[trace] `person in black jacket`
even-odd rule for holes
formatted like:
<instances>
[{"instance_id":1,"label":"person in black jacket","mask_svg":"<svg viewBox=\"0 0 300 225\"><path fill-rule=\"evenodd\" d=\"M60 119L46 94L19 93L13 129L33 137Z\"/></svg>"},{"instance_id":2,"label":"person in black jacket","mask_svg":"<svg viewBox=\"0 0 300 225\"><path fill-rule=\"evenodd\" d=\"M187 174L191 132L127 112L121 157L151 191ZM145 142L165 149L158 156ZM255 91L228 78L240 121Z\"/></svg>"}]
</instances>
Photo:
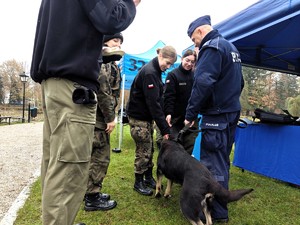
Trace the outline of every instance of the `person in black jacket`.
<instances>
[{"instance_id":1,"label":"person in black jacket","mask_svg":"<svg viewBox=\"0 0 300 225\"><path fill-rule=\"evenodd\" d=\"M41 83L42 89L42 102L44 117L43 144L43 151L41 171L42 197L42 224L47 225L59 224L68 225L73 225L75 218L83 199L86 189L92 146L97 102L95 93L99 90L98 78L100 67L98 60L101 55L104 34L114 34L125 30L132 22L136 14L136 8L133 0L100 0L88 1L80 0L76 1L60 0L42 0L38 17L31 67L31 76L34 81Z\"/></svg>"},{"instance_id":2,"label":"person in black jacket","mask_svg":"<svg viewBox=\"0 0 300 225\"><path fill-rule=\"evenodd\" d=\"M185 125L195 120L200 112L202 116L201 127L202 132L201 145L200 160L210 171L218 182L228 190L230 162L230 155L234 139L241 108L239 99L244 83L243 79L241 61L239 52L233 44L224 39L220 33L211 27L210 16L206 15L197 19L191 23L188 29L188 35L199 49L198 58L196 65L195 75L195 79L191 95L186 112L185 121ZM220 203L215 199L212 209L212 217L214 222L228 222L228 211L227 204Z\"/></svg>"},{"instance_id":3,"label":"person in black jacket","mask_svg":"<svg viewBox=\"0 0 300 225\"><path fill-rule=\"evenodd\" d=\"M168 139L170 132L170 128L166 120L163 110L163 102L162 98L163 92L162 72L166 71L172 65L176 62L177 58L176 50L171 46L166 46L158 50L158 56L153 59L141 68L141 69L136 76L131 86L129 99L127 104L126 111L129 121L131 135L134 140L136 145L136 149L134 167L135 177L134 190L144 195L152 195L153 191L147 187L156 188L156 183L152 175L153 165L153 154L154 150L153 141L153 123L155 122L164 138Z\"/></svg>"},{"instance_id":4,"label":"person in black jacket","mask_svg":"<svg viewBox=\"0 0 300 225\"><path fill-rule=\"evenodd\" d=\"M174 134L174 136L178 136L179 131L184 127L184 122L187 104L190 97L193 84L194 80L194 67L197 57L197 55L195 51L189 49L183 54L180 66L169 72L166 78L164 94L164 112L166 116L166 120L171 128L171 134ZM194 144L198 133L194 133L187 130L183 135L182 140L182 144L186 151L191 155L193 151ZM195 129L198 130L198 123L194 123Z\"/></svg>"}]
</instances>

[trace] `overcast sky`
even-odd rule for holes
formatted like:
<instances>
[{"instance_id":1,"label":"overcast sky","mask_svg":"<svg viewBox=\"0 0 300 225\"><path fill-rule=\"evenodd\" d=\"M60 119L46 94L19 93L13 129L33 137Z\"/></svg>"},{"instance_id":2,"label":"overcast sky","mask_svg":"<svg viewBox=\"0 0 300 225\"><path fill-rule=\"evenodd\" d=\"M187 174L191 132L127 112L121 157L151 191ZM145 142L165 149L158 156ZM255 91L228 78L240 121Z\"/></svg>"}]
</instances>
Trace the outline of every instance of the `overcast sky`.
<instances>
[{"instance_id":1,"label":"overcast sky","mask_svg":"<svg viewBox=\"0 0 300 225\"><path fill-rule=\"evenodd\" d=\"M180 56L183 49L193 44L187 35L187 28L192 21L200 16L207 14L211 16L212 22L212 26L257 2L257 0L186 0L182 1L178 0L142 0L141 4L137 8L137 14L135 20L128 29L123 32L124 38L124 42L122 47L127 53L137 54L145 52L153 46L159 40L163 41L165 44L174 46ZM20 62L26 63L26 68L24 68L27 72L29 71L38 12L41 0L0 0L0 27L1 31L0 40L0 63L7 60L15 59Z\"/></svg>"}]
</instances>

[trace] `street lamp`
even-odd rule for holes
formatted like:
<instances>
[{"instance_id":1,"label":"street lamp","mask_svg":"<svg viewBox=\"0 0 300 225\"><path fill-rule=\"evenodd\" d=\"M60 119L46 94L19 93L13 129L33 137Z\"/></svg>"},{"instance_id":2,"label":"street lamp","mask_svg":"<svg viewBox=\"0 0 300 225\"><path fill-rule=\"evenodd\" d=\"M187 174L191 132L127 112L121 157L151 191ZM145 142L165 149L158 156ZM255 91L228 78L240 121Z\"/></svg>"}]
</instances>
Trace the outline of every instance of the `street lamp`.
<instances>
[{"instance_id":1,"label":"street lamp","mask_svg":"<svg viewBox=\"0 0 300 225\"><path fill-rule=\"evenodd\" d=\"M25 114L25 85L28 80L29 76L24 73L26 72L23 72L23 73L19 75L22 83L23 83L23 104L22 119L22 123L26 122L25 121L24 112Z\"/></svg>"}]
</instances>

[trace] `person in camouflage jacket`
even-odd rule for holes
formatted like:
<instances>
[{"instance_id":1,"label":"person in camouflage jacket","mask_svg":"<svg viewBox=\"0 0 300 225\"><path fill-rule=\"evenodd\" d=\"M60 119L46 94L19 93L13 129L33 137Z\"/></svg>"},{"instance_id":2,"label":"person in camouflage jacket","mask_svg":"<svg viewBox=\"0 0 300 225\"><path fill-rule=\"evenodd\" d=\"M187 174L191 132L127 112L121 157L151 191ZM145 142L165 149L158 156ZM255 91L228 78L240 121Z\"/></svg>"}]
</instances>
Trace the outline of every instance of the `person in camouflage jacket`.
<instances>
[{"instance_id":1,"label":"person in camouflage jacket","mask_svg":"<svg viewBox=\"0 0 300 225\"><path fill-rule=\"evenodd\" d=\"M108 210L115 208L118 203L114 200L110 200L110 194L101 193L103 179L104 179L107 172L110 161L110 134L115 127L116 108L119 102L121 78L120 73L120 69L115 61L111 61L111 57L106 58L104 53L103 56L103 62L98 79L100 85L100 89L97 95L98 103L97 107L96 120L92 153L91 158L91 162L89 172L89 177L85 199L85 211ZM119 50L124 38L121 33L116 33L118 34L104 36L104 46L110 50ZM118 55L120 59L123 56Z\"/></svg>"}]
</instances>

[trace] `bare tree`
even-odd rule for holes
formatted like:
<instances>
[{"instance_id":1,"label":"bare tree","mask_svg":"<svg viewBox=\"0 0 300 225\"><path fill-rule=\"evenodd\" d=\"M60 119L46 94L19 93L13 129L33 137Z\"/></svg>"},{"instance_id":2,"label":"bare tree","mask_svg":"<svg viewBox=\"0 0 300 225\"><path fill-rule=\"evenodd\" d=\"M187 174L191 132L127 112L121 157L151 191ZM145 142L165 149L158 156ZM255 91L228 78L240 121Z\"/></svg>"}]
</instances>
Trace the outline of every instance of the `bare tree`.
<instances>
[{"instance_id":1,"label":"bare tree","mask_svg":"<svg viewBox=\"0 0 300 225\"><path fill-rule=\"evenodd\" d=\"M0 76L0 104L4 104L5 98L4 88L3 83L3 78L1 74Z\"/></svg>"},{"instance_id":2,"label":"bare tree","mask_svg":"<svg viewBox=\"0 0 300 225\"><path fill-rule=\"evenodd\" d=\"M21 85L19 74L23 73L23 64L18 62L15 60L10 60L3 62L0 66L0 74L2 79L3 85L1 92L2 90L4 97L5 98L9 97L8 101L11 102L19 101L23 97L21 96L22 90L22 83ZM9 98L12 97L12 99Z\"/></svg>"}]
</instances>

